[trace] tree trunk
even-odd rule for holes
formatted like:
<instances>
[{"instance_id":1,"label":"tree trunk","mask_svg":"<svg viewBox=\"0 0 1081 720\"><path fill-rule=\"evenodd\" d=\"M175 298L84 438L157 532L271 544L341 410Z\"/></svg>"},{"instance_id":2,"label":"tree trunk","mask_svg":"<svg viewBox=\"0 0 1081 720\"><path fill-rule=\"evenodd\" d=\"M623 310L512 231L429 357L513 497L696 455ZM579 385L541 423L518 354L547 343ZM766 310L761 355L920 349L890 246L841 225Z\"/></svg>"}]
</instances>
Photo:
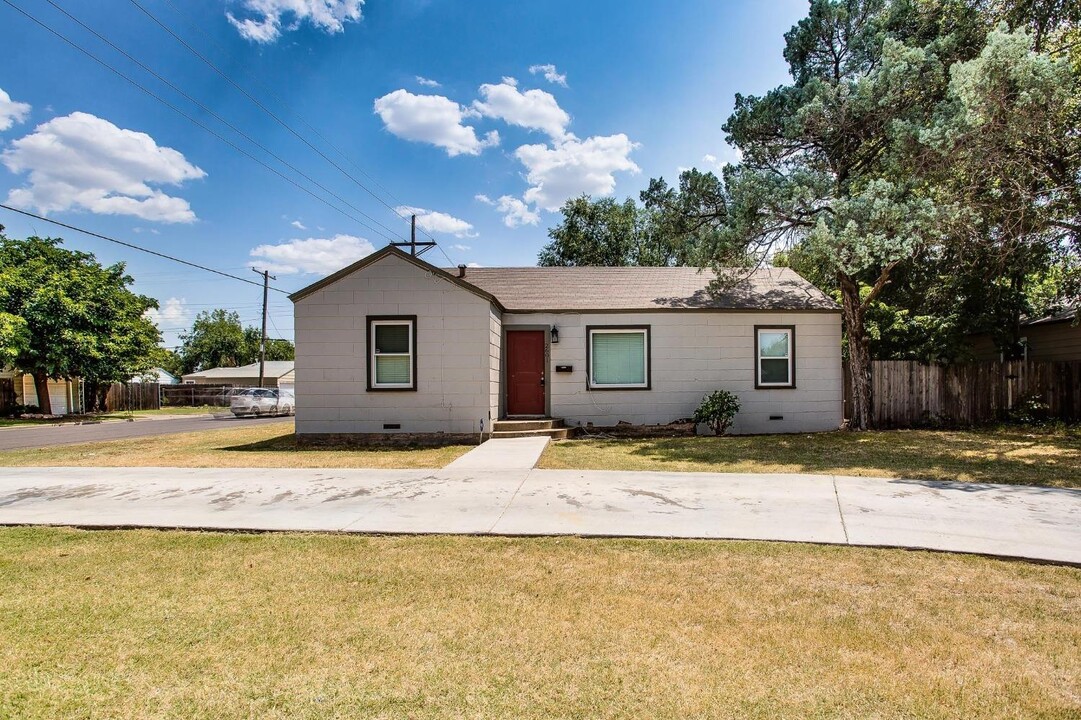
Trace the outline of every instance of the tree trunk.
<instances>
[{"instance_id":1,"label":"tree trunk","mask_svg":"<svg viewBox=\"0 0 1081 720\"><path fill-rule=\"evenodd\" d=\"M858 284L842 282L842 304L848 339L848 363L850 382L851 411L849 421L849 428L853 430L863 430L870 429L872 422L871 375L870 356L866 331L864 324L864 313L859 297Z\"/></svg>"},{"instance_id":2,"label":"tree trunk","mask_svg":"<svg viewBox=\"0 0 1081 720\"><path fill-rule=\"evenodd\" d=\"M38 401L37 404L43 414L52 414L51 402L48 391L48 375L43 372L35 372L33 375L34 383Z\"/></svg>"}]
</instances>

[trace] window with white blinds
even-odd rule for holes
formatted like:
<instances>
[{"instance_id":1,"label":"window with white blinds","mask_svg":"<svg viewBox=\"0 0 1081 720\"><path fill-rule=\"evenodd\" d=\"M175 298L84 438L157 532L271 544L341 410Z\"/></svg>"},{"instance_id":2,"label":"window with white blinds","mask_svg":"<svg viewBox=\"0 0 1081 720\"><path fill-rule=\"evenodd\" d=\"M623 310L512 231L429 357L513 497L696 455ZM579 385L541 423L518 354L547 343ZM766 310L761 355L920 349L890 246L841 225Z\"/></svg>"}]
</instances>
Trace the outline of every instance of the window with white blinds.
<instances>
[{"instance_id":1,"label":"window with white blinds","mask_svg":"<svg viewBox=\"0 0 1081 720\"><path fill-rule=\"evenodd\" d=\"M649 385L649 327L635 328L588 328L589 354L589 384L592 389L647 389Z\"/></svg>"}]
</instances>

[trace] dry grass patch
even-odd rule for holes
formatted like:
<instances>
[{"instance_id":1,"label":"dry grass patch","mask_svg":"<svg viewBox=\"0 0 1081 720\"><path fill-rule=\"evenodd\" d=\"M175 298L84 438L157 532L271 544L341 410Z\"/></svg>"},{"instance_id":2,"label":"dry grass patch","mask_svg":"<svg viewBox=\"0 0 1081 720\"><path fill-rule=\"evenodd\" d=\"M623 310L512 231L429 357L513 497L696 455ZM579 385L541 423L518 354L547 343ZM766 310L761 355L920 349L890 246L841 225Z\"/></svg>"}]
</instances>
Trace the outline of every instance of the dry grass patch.
<instances>
[{"instance_id":1,"label":"dry grass patch","mask_svg":"<svg viewBox=\"0 0 1081 720\"><path fill-rule=\"evenodd\" d=\"M441 468L472 448L465 446L406 449L338 449L297 447L291 419L280 422L234 427L229 429L176 434L113 441L20 450L0 451L0 466L216 467L317 468Z\"/></svg>"},{"instance_id":2,"label":"dry grass patch","mask_svg":"<svg viewBox=\"0 0 1081 720\"><path fill-rule=\"evenodd\" d=\"M643 440L578 440L553 443L542 457L539 467L558 469L590 469L715 472L809 473L1035 485L1074 488L1081 487L1081 429L1045 431L1007 428L966 431L903 430L855 433L841 432L794 435L707 437Z\"/></svg>"},{"instance_id":3,"label":"dry grass patch","mask_svg":"<svg viewBox=\"0 0 1081 720\"><path fill-rule=\"evenodd\" d=\"M1081 570L914 552L783 544L683 541L207 534L145 531L88 532L59 529L6 529L0 540L0 717L249 718L539 718L562 717L635 718L1077 718L1081 705Z\"/></svg>"}]
</instances>

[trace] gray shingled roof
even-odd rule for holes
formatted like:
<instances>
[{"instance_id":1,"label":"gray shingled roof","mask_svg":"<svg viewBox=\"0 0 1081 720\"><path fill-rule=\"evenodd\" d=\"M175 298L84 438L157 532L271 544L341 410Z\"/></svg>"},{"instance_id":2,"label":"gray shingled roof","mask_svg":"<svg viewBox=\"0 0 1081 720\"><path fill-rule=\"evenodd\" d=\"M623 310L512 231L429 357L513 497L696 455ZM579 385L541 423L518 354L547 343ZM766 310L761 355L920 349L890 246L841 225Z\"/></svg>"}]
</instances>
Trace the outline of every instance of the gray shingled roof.
<instances>
[{"instance_id":1,"label":"gray shingled roof","mask_svg":"<svg viewBox=\"0 0 1081 720\"><path fill-rule=\"evenodd\" d=\"M754 271L732 289L714 296L707 289L714 276L712 271L685 267L486 267L466 269L464 281L494 296L509 311L705 309L732 310L838 310L838 304L789 268L767 268ZM457 276L457 269L447 269L448 273Z\"/></svg>"}]
</instances>

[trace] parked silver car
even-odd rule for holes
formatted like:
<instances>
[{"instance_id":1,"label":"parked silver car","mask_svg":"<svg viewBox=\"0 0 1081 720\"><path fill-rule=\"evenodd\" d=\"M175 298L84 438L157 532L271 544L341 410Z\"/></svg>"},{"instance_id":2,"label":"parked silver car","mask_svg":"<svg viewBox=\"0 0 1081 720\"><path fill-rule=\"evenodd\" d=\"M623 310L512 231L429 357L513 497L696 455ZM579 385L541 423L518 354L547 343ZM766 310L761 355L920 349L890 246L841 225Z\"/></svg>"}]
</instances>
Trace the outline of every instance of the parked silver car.
<instances>
[{"instance_id":1,"label":"parked silver car","mask_svg":"<svg viewBox=\"0 0 1081 720\"><path fill-rule=\"evenodd\" d=\"M230 408L235 416L288 415L293 414L295 407L295 399L292 391L272 388L251 388L234 393L231 397Z\"/></svg>"}]
</instances>

